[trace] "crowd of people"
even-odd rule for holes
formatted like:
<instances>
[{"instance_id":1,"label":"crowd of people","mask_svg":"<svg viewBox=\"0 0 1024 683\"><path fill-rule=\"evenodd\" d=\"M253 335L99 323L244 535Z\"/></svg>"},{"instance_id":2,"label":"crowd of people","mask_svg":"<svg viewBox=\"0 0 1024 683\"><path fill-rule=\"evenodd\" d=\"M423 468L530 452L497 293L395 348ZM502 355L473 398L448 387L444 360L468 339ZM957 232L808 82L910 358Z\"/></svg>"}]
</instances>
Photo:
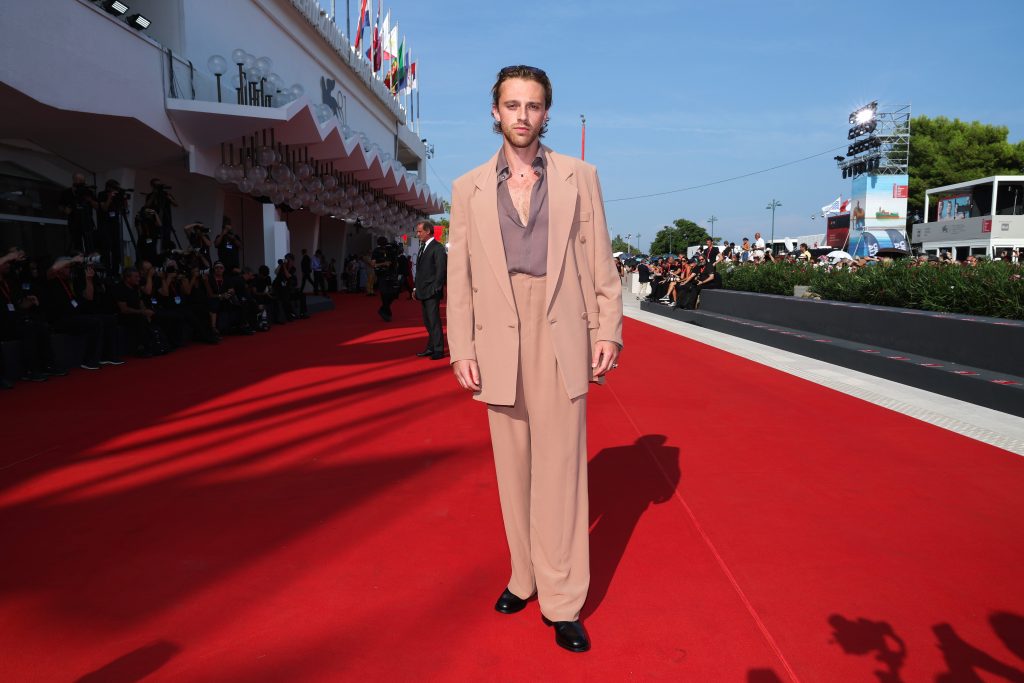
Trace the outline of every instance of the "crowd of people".
<instances>
[{"instance_id":1,"label":"crowd of people","mask_svg":"<svg viewBox=\"0 0 1024 683\"><path fill-rule=\"evenodd\" d=\"M122 356L128 354L143 358L168 353L192 340L217 345L225 334L249 335L270 330L271 326L309 317L299 279L299 267L291 253L279 261L273 273L266 265L256 268L232 266L217 260L207 269L196 253L160 256L155 264L146 259L117 273L106 264L97 252L60 257L46 264L14 246L0 256L0 342L15 342L18 354L4 354L4 359L17 358L21 367L3 368L0 383L5 390L13 387L8 375L35 382L67 374L68 368L59 364L52 336L59 333L80 337L84 343L79 368L95 371L104 366L123 364Z\"/></svg>"},{"instance_id":2,"label":"crowd of people","mask_svg":"<svg viewBox=\"0 0 1024 683\"><path fill-rule=\"evenodd\" d=\"M338 290L334 259L327 261L319 249L311 258L305 249L299 262L288 253L274 267L241 265L242 239L226 215L215 238L208 227L198 221L182 227L188 244L181 244L171 227L176 199L158 178L152 181L143 206L129 225L127 209L131 193L111 179L98 194L76 173L71 187L61 194L60 205L68 221L67 255L53 258L12 246L0 253L0 342L5 350L0 359L0 389L14 388L10 378L39 382L68 373L71 357L79 368L92 371L124 363L123 356L149 357L168 353L192 340L217 345L225 334L249 335L270 330L271 326L309 318L304 290L308 282L316 293ZM71 335L79 340L71 353L61 353L56 335ZM120 237L127 233L135 252L128 268Z\"/></svg>"},{"instance_id":3,"label":"crowd of people","mask_svg":"<svg viewBox=\"0 0 1024 683\"><path fill-rule=\"evenodd\" d=\"M802 243L792 252L777 255L767 248L759 233L755 233L755 240L744 238L739 246L734 242L717 245L710 239L689 259L681 255L641 260L629 266L624 265L620 259L615 259L621 276L635 271L637 275L637 298L685 309L695 309L698 305L701 290L721 288L722 275L737 267L755 267L764 263L804 263L815 268L852 271L893 260L893 256L854 256L838 250L830 254L815 253L808 244ZM986 260L984 256L968 255L959 261L950 250L937 254L923 254L912 257L914 266L955 266L972 267ZM998 252L995 259L1021 265L1021 251L1016 248L1005 248Z\"/></svg>"},{"instance_id":4,"label":"crowd of people","mask_svg":"<svg viewBox=\"0 0 1024 683\"><path fill-rule=\"evenodd\" d=\"M684 254L679 254L675 257L660 258L636 263L636 269L639 286L638 297L644 296L650 302L659 302L683 309L693 309L697 307L700 292L704 290L720 288L722 281L719 269L719 264L730 259L735 254L726 254L708 238L704 248L696 252L692 258L687 259ZM615 259L621 275L625 271L620 260Z\"/></svg>"}]
</instances>

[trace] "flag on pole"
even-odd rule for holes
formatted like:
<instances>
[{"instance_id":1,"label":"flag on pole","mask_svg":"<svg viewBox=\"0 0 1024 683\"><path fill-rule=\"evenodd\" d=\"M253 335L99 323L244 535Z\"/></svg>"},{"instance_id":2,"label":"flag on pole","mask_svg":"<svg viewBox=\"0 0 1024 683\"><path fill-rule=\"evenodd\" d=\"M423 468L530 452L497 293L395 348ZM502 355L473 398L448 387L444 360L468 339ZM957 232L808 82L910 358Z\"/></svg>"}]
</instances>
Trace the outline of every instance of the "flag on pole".
<instances>
[{"instance_id":1,"label":"flag on pole","mask_svg":"<svg viewBox=\"0 0 1024 683\"><path fill-rule=\"evenodd\" d=\"M402 43L399 45L396 57L392 59L389 72L385 78L385 84L393 94L398 95L400 87L400 82L402 78L402 72L404 68L404 52L405 40L403 36Z\"/></svg>"},{"instance_id":2,"label":"flag on pole","mask_svg":"<svg viewBox=\"0 0 1024 683\"><path fill-rule=\"evenodd\" d=\"M842 203L840 207L840 213L842 213L849 212L850 208L850 200L848 199L843 202Z\"/></svg>"},{"instance_id":3,"label":"flag on pole","mask_svg":"<svg viewBox=\"0 0 1024 683\"><path fill-rule=\"evenodd\" d=\"M383 60L393 60L397 52L397 23L392 27L390 23L390 9L385 16L381 32Z\"/></svg>"},{"instance_id":4,"label":"flag on pole","mask_svg":"<svg viewBox=\"0 0 1024 683\"><path fill-rule=\"evenodd\" d=\"M398 54L398 60L397 81L394 88L396 93L401 91L404 85L406 79L407 59L406 43L405 36L403 35L401 44L399 45Z\"/></svg>"},{"instance_id":5,"label":"flag on pole","mask_svg":"<svg viewBox=\"0 0 1024 683\"><path fill-rule=\"evenodd\" d=\"M359 50L362 40L363 31L371 25L370 18L370 12L367 6L368 0L361 0L360 10L358 22L356 30L355 42L354 47Z\"/></svg>"},{"instance_id":6,"label":"flag on pole","mask_svg":"<svg viewBox=\"0 0 1024 683\"><path fill-rule=\"evenodd\" d=\"M834 214L839 213L842 200L841 201L841 195L828 205L822 207L821 210L823 216L826 216Z\"/></svg>"},{"instance_id":7,"label":"flag on pole","mask_svg":"<svg viewBox=\"0 0 1024 683\"><path fill-rule=\"evenodd\" d=\"M403 47L405 47L403 58L403 62L401 65L401 70L399 74L399 91L404 95L410 92L409 83L409 74L412 57L411 56L411 44Z\"/></svg>"}]
</instances>

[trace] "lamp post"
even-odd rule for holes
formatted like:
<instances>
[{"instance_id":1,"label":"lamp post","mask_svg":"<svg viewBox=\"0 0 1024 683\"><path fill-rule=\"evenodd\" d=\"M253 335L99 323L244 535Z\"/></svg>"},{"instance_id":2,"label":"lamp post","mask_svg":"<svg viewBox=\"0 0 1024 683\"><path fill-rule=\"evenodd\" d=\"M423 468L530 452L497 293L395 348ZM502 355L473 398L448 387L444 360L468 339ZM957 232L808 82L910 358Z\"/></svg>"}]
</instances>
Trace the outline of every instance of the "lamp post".
<instances>
[{"instance_id":1,"label":"lamp post","mask_svg":"<svg viewBox=\"0 0 1024 683\"><path fill-rule=\"evenodd\" d=\"M714 244L714 225L719 219L713 215L707 219L711 226L711 237Z\"/></svg>"},{"instance_id":2,"label":"lamp post","mask_svg":"<svg viewBox=\"0 0 1024 683\"><path fill-rule=\"evenodd\" d=\"M640 238L641 236L639 232L638 231L637 237L638 243L637 250L638 248L638 253L642 253L640 249Z\"/></svg>"},{"instance_id":3,"label":"lamp post","mask_svg":"<svg viewBox=\"0 0 1024 683\"><path fill-rule=\"evenodd\" d=\"M626 237L627 249L627 255L631 254L630 250L631 246L630 241L632 237L632 233L628 233Z\"/></svg>"},{"instance_id":4,"label":"lamp post","mask_svg":"<svg viewBox=\"0 0 1024 683\"><path fill-rule=\"evenodd\" d=\"M217 96L217 101L222 102L221 78L227 71L227 61L221 55L213 55L208 60L208 68L216 76Z\"/></svg>"},{"instance_id":5,"label":"lamp post","mask_svg":"<svg viewBox=\"0 0 1024 683\"><path fill-rule=\"evenodd\" d=\"M775 209L781 206L781 202L780 202L773 198L770 203L766 208L772 210L771 235L771 239L770 248L774 256L774 233L775 213Z\"/></svg>"},{"instance_id":6,"label":"lamp post","mask_svg":"<svg viewBox=\"0 0 1024 683\"><path fill-rule=\"evenodd\" d=\"M586 120L584 114L580 114L581 124L582 122L581 137L581 160L585 160L585 154Z\"/></svg>"}]
</instances>

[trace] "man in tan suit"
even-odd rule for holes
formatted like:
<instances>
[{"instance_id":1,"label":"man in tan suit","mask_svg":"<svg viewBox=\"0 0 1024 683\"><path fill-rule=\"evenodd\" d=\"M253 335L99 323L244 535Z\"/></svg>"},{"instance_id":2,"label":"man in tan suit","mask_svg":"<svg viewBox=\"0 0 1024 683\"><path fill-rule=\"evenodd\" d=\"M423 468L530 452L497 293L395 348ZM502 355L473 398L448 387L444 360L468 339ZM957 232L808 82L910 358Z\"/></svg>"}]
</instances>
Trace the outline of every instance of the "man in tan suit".
<instances>
[{"instance_id":1,"label":"man in tan suit","mask_svg":"<svg viewBox=\"0 0 1024 683\"><path fill-rule=\"evenodd\" d=\"M485 163L457 180L453 185L448 264L448 337L452 367L459 384L487 405L503 520L511 556L511 579L494 608L509 615L522 609L536 592L545 624L554 626L557 645L578 653L590 649L589 637L578 619L589 585L586 399L590 382L600 382L616 362L622 343L621 285L615 269L596 169L577 159L561 155L540 144L553 97L550 81L543 71L526 65L502 68L492 91L492 114L503 141L501 149Z\"/></svg>"}]
</instances>

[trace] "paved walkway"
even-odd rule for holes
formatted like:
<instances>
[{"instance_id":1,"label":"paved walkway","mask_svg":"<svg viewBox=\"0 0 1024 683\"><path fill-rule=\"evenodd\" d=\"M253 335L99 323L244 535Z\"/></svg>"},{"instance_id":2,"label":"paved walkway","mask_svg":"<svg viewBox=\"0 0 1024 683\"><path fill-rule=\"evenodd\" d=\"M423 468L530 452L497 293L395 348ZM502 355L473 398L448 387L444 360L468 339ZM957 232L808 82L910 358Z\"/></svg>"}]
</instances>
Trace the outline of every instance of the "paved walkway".
<instances>
[{"instance_id":1,"label":"paved walkway","mask_svg":"<svg viewBox=\"0 0 1024 683\"><path fill-rule=\"evenodd\" d=\"M1024 419L1011 415L821 361L643 311L635 295L624 288L623 298L625 315L637 320L833 389L985 443L996 446L1024 456Z\"/></svg>"}]
</instances>

